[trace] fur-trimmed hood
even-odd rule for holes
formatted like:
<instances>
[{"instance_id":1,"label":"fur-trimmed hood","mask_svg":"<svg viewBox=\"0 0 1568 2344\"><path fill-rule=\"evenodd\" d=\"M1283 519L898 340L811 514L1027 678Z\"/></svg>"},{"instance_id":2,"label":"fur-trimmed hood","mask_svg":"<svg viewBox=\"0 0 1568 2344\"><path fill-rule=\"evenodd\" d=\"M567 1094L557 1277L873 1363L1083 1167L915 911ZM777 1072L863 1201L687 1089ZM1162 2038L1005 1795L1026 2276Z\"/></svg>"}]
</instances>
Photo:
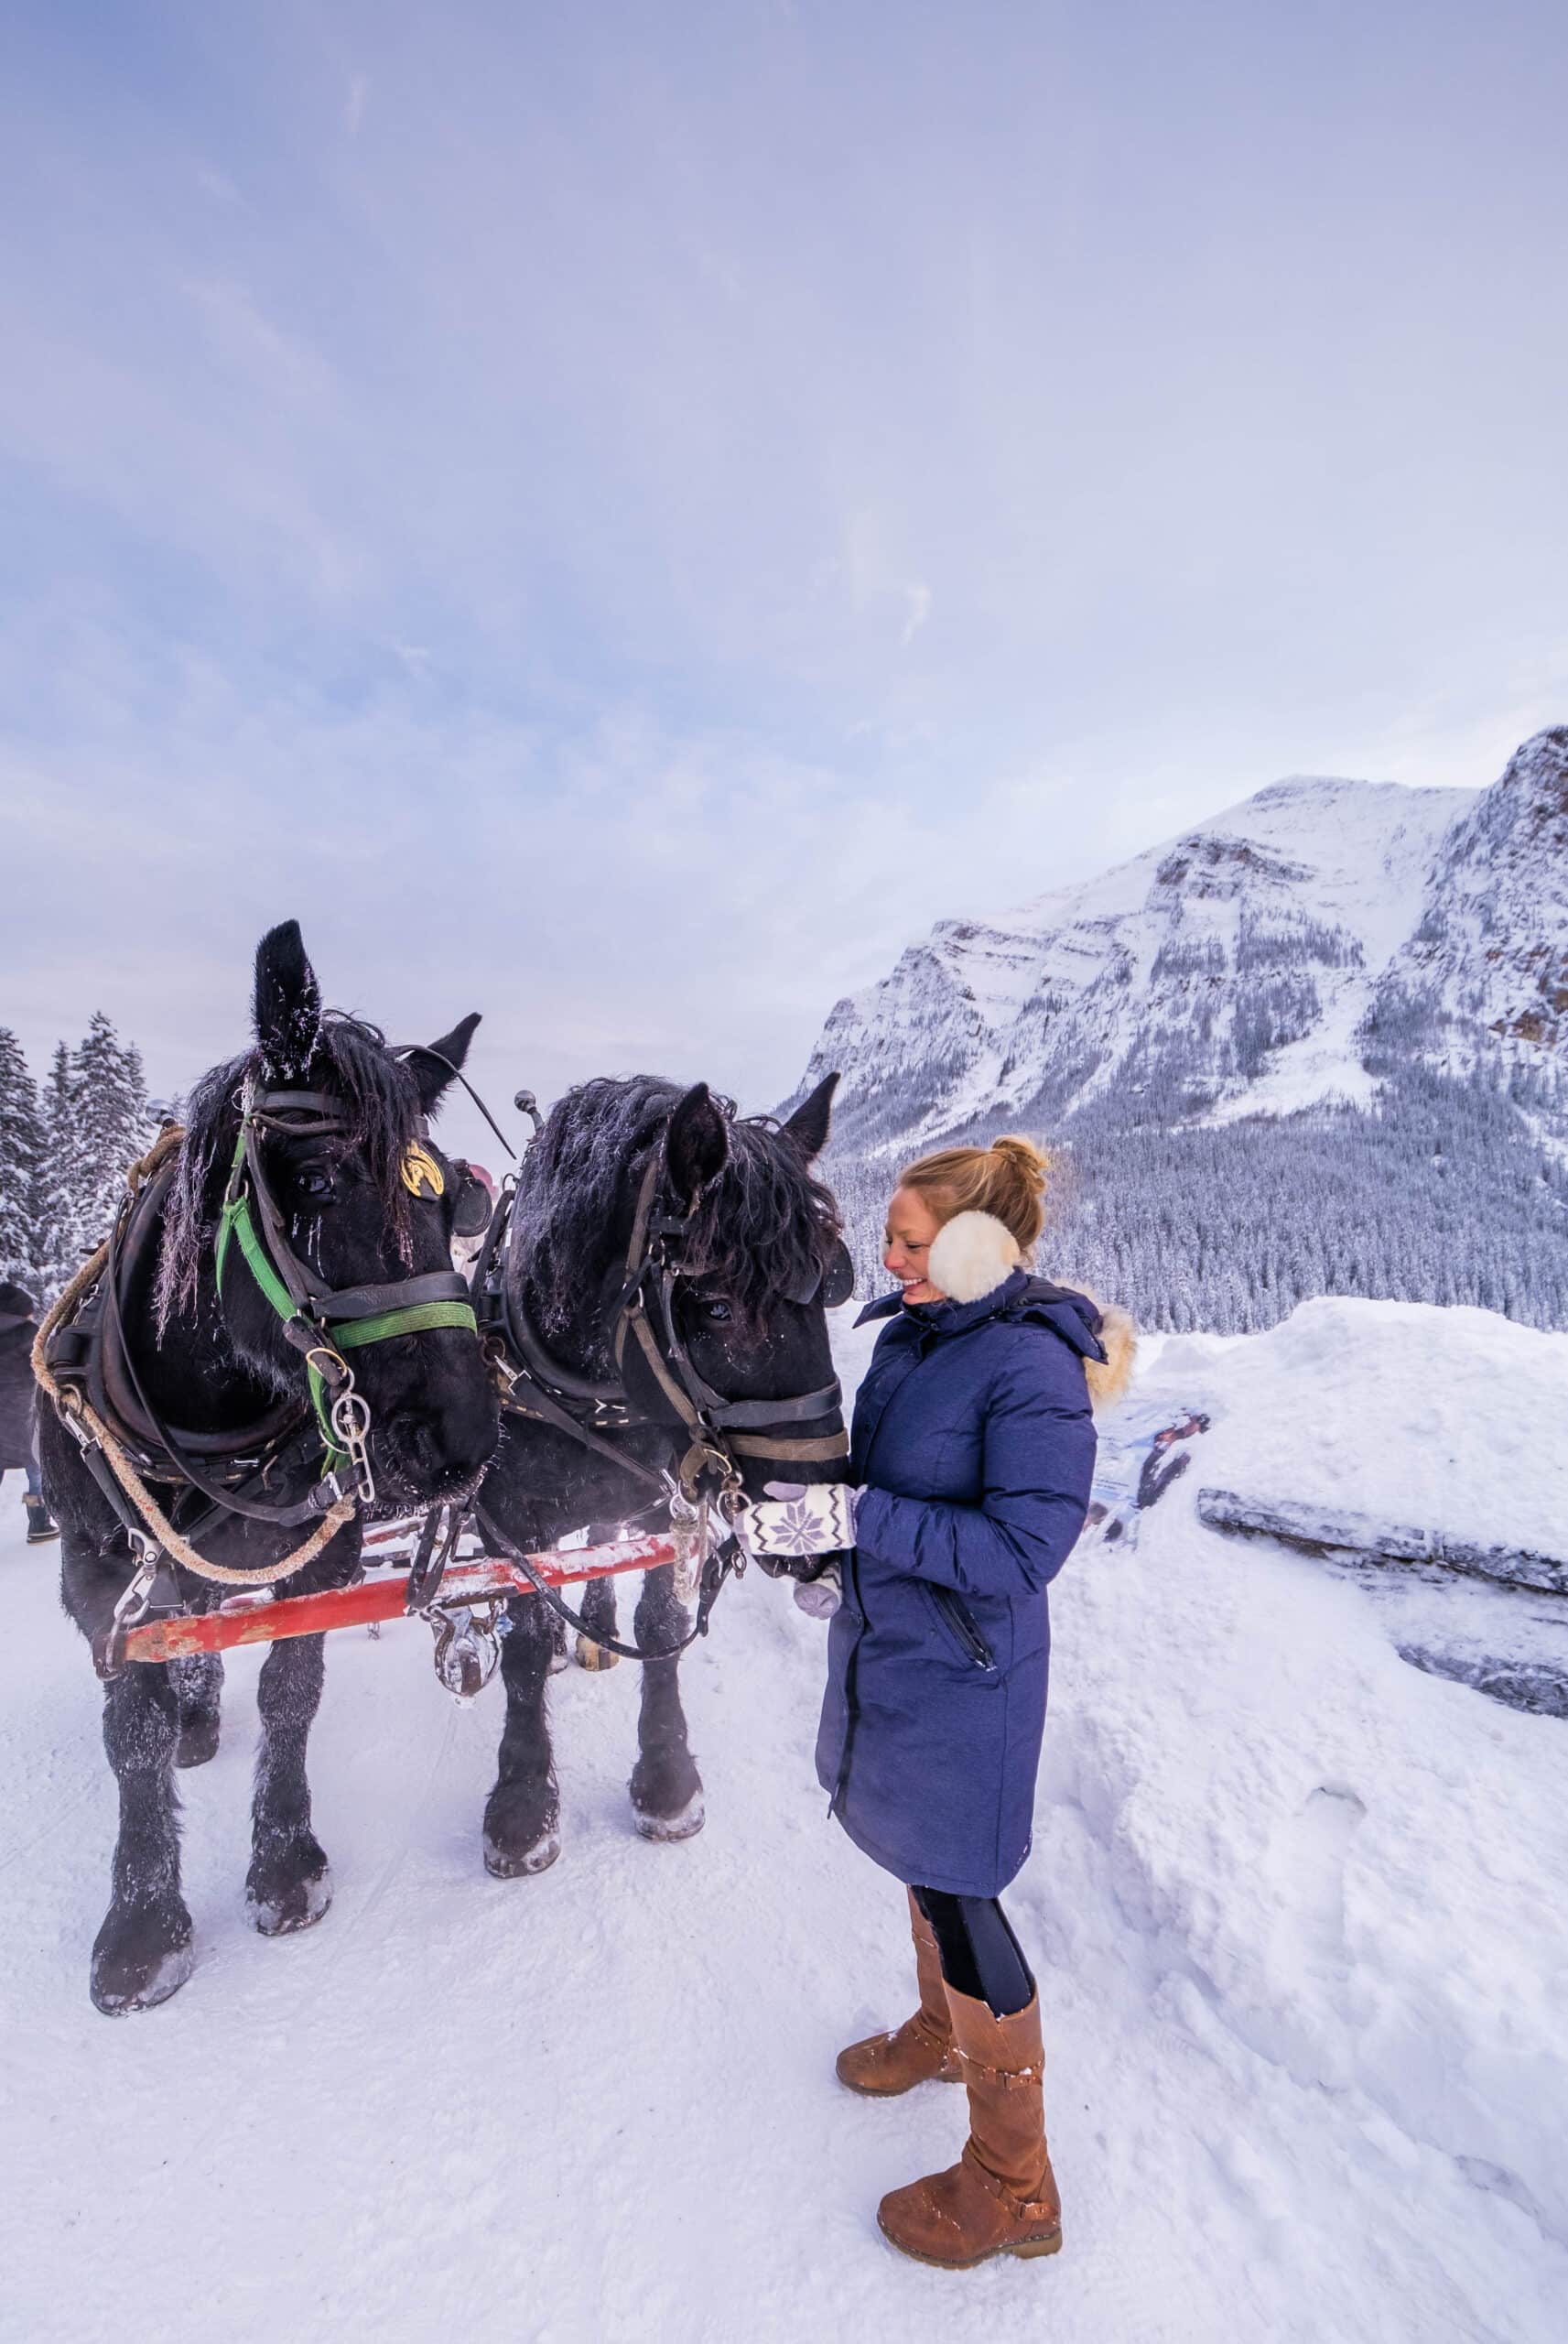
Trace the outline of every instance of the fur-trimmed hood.
<instances>
[{"instance_id":1,"label":"fur-trimmed hood","mask_svg":"<svg viewBox=\"0 0 1568 2344\"><path fill-rule=\"evenodd\" d=\"M1082 1353L1092 1405L1098 1414L1113 1406L1123 1397L1130 1383L1136 1361L1137 1335L1132 1316L1118 1305L1105 1305L1077 1284L1033 1278L1019 1286L1015 1304L1044 1304L1046 1322ZM931 1247L927 1276L947 1299L946 1303L913 1307L935 1312L957 1307L978 1318L987 1314L971 1309L1000 1292L1021 1270L1019 1243L998 1218L974 1210L957 1214L941 1228ZM1053 1308L1081 1303L1087 1308L1075 1313L1105 1356L1097 1359L1089 1347L1076 1340L1072 1327L1055 1320ZM902 1296L895 1294L871 1307L861 1317L889 1316L902 1305Z\"/></svg>"}]
</instances>

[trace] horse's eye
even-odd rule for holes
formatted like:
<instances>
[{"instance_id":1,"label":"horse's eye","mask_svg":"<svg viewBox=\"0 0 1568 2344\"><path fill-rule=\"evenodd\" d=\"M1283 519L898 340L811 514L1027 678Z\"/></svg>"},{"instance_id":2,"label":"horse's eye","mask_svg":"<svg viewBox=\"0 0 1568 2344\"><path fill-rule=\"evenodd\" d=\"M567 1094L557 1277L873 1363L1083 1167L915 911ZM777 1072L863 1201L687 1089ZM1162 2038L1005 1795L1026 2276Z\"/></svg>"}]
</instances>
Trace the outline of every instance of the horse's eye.
<instances>
[{"instance_id":1,"label":"horse's eye","mask_svg":"<svg viewBox=\"0 0 1568 2344\"><path fill-rule=\"evenodd\" d=\"M296 1174L296 1185L302 1195L316 1199L325 1198L332 1194L333 1183L330 1173L322 1168L307 1167Z\"/></svg>"},{"instance_id":2,"label":"horse's eye","mask_svg":"<svg viewBox=\"0 0 1568 2344\"><path fill-rule=\"evenodd\" d=\"M710 1323L719 1324L728 1323L732 1317L730 1304L721 1298L708 1297L703 1299L700 1307L703 1318Z\"/></svg>"}]
</instances>

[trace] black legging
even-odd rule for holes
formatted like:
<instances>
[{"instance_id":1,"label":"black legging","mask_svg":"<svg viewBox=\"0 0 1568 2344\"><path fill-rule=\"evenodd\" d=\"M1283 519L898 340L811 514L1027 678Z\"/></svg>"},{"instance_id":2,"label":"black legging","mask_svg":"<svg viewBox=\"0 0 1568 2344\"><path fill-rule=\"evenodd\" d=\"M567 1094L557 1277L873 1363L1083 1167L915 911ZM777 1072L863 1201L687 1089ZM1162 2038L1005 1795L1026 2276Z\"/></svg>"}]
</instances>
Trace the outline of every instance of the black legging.
<instances>
[{"instance_id":1,"label":"black legging","mask_svg":"<svg viewBox=\"0 0 1568 2344\"><path fill-rule=\"evenodd\" d=\"M917 1885L912 1893L931 1926L937 1943L944 1980L956 1992L984 2001L998 2018L1013 2015L1026 2008L1035 1991L1034 1980L999 1899L957 1895Z\"/></svg>"}]
</instances>

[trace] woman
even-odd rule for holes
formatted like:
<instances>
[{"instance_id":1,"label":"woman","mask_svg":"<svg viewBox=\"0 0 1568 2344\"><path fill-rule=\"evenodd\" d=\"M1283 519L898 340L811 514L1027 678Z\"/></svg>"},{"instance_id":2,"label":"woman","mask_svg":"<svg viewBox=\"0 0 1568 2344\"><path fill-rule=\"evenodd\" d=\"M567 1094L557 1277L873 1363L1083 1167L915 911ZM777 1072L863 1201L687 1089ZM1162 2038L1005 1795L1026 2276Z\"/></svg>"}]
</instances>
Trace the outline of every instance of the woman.
<instances>
[{"instance_id":1,"label":"woman","mask_svg":"<svg viewBox=\"0 0 1568 2344\"><path fill-rule=\"evenodd\" d=\"M967 2084L971 2132L958 2165L886 2196L878 2219L893 2245L924 2261L963 2269L1000 2253L1046 2255L1061 2245L1060 2207L1044 2130L1041 2022L1033 1978L998 1898L1027 1858L1046 1698L1049 1627L1045 1590L1079 1536L1088 1503L1096 1444L1089 1403L1125 1388L1134 1343L1129 1319L1033 1275L1028 1265L1042 1228L1046 1161L1026 1139L928 1155L904 1170L888 1210L884 1261L899 1288L861 1315L886 1320L853 1414L854 1541L834 1622L816 1763L838 1819L861 1850L908 1887L919 2009L896 2030L849 2046L838 2058L838 2078L856 2092L890 2097L935 2078Z\"/></svg>"}]
</instances>

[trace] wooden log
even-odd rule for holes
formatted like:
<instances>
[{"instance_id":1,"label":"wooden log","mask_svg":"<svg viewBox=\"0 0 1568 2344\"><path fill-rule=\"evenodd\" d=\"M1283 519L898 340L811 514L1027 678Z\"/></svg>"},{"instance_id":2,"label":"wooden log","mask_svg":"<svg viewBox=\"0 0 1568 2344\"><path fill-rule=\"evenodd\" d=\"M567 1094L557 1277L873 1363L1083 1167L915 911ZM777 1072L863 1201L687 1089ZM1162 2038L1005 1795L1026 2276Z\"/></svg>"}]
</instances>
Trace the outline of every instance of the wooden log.
<instances>
[{"instance_id":1,"label":"wooden log","mask_svg":"<svg viewBox=\"0 0 1568 2344\"><path fill-rule=\"evenodd\" d=\"M1462 1683L1504 1705L1534 1715L1568 1720L1568 1671L1552 1663L1452 1653L1406 1642L1396 1646L1401 1659L1426 1673Z\"/></svg>"},{"instance_id":2,"label":"wooden log","mask_svg":"<svg viewBox=\"0 0 1568 2344\"><path fill-rule=\"evenodd\" d=\"M127 1662L157 1662L408 1616L406 1573L397 1570L349 1586L287 1598L239 1597L202 1615L152 1618L126 1631L122 1655ZM529 1558L546 1583L557 1588L610 1575L655 1568L678 1560L679 1550L674 1538L664 1535L596 1546L541 1551ZM470 1606L536 1592L520 1568L507 1558L484 1556L448 1567L436 1599L441 1608Z\"/></svg>"},{"instance_id":3,"label":"wooden log","mask_svg":"<svg viewBox=\"0 0 1568 2344\"><path fill-rule=\"evenodd\" d=\"M1428 1564L1515 1588L1568 1596L1568 1559L1499 1544L1488 1545L1459 1538L1442 1530L1414 1527L1317 1503L1275 1499L1265 1501L1215 1488L1201 1488L1196 1496L1197 1517L1209 1526L1229 1533L1273 1537L1314 1554L1344 1554L1372 1565Z\"/></svg>"}]
</instances>

